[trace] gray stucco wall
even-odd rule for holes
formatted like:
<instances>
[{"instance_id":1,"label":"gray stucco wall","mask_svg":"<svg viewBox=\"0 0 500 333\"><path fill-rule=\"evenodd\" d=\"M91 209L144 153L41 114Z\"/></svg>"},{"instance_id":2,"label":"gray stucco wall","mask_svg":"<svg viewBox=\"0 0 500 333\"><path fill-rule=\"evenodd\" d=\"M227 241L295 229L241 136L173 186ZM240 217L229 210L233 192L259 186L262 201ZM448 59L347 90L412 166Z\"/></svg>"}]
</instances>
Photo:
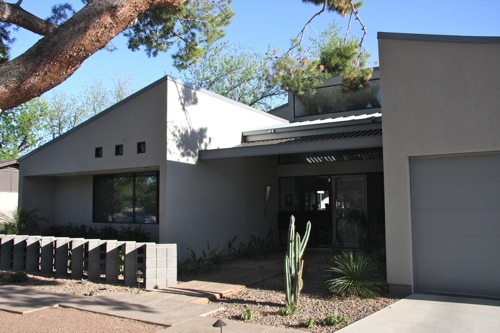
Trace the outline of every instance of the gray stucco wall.
<instances>
[{"instance_id":1,"label":"gray stucco wall","mask_svg":"<svg viewBox=\"0 0 500 333\"><path fill-rule=\"evenodd\" d=\"M487 38L385 34L379 35L379 51L383 109L383 136L386 219L387 263L388 281L395 289L399 286L410 292L413 285L410 179L409 161L410 157L500 151L500 114L498 110L498 92L500 88L500 65L498 58L500 51L500 38Z\"/></svg>"},{"instance_id":2,"label":"gray stucco wall","mask_svg":"<svg viewBox=\"0 0 500 333\"><path fill-rule=\"evenodd\" d=\"M165 243L174 242L178 244L178 250L179 258L186 254L188 247L198 253L203 249L207 250L207 242L214 248L224 249L227 244L234 236L238 236L237 244L248 241L250 233L263 238L270 229L277 230L276 220L278 197L278 179L276 173L277 157L262 157L260 158L238 158L204 161L195 165L191 165L174 162L167 162L167 175L166 212L166 219L160 223L160 241ZM269 185L271 190L269 200L266 204L266 189Z\"/></svg>"},{"instance_id":3,"label":"gray stucco wall","mask_svg":"<svg viewBox=\"0 0 500 333\"><path fill-rule=\"evenodd\" d=\"M93 175L112 173L118 173L160 170L165 163L166 138L165 134L166 112L166 81L160 81L154 85L114 106L30 154L20 159L20 206L27 210L37 209L39 215L56 224L92 224L92 197ZM146 141L146 153L137 154L137 142ZM123 144L123 156L115 156L115 145ZM94 154L96 147L103 147L103 156L97 159ZM157 231L158 226L147 226L152 232L153 239L158 239Z\"/></svg>"}]
</instances>

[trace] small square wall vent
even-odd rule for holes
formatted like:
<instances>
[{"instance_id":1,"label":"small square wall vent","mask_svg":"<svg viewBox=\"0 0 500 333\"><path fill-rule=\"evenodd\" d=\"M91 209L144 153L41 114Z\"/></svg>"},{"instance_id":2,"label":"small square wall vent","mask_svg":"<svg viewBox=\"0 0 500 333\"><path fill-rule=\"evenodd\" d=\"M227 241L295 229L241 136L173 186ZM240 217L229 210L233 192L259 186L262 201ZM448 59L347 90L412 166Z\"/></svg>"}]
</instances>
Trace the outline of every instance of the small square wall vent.
<instances>
[{"instance_id":1,"label":"small square wall vent","mask_svg":"<svg viewBox=\"0 0 500 333\"><path fill-rule=\"evenodd\" d=\"M115 145L115 154L116 156L120 156L123 155L123 145L121 144L117 145Z\"/></svg>"},{"instance_id":2,"label":"small square wall vent","mask_svg":"<svg viewBox=\"0 0 500 333\"><path fill-rule=\"evenodd\" d=\"M102 147L96 147L95 150L95 158L101 158L103 153L103 151Z\"/></svg>"},{"instance_id":3,"label":"small square wall vent","mask_svg":"<svg viewBox=\"0 0 500 333\"><path fill-rule=\"evenodd\" d=\"M138 142L137 145L137 153L140 154L145 153L146 151L146 142Z\"/></svg>"}]
</instances>

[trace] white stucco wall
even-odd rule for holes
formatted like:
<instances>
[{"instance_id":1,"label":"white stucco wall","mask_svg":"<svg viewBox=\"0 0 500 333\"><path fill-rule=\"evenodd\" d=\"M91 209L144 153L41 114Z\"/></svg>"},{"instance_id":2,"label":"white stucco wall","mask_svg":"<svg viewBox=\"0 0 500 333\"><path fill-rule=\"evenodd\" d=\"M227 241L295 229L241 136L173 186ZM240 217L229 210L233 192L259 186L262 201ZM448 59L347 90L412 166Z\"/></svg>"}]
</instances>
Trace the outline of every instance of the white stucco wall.
<instances>
[{"instance_id":1,"label":"white stucco wall","mask_svg":"<svg viewBox=\"0 0 500 333\"><path fill-rule=\"evenodd\" d=\"M500 151L500 113L498 109L498 92L500 88L500 65L498 58L500 51L500 38L485 38L391 34L379 34L379 51L382 92L384 164L388 284L412 288L413 282L409 157Z\"/></svg>"},{"instance_id":2,"label":"white stucco wall","mask_svg":"<svg viewBox=\"0 0 500 333\"><path fill-rule=\"evenodd\" d=\"M167 160L188 163L197 163L197 150L202 149L212 149L232 147L241 143L242 131L259 129L279 124L289 123L287 121L207 91L200 89L194 89L187 86L178 81L168 80L167 147Z\"/></svg>"}]
</instances>

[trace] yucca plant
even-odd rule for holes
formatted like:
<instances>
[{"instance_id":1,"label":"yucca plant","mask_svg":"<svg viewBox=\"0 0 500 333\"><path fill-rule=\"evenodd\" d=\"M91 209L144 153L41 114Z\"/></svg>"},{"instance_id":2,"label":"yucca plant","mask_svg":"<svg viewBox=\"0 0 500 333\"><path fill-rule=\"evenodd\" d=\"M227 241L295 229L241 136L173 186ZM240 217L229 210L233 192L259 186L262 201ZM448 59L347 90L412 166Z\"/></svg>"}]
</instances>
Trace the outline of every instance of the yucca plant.
<instances>
[{"instance_id":1,"label":"yucca plant","mask_svg":"<svg viewBox=\"0 0 500 333\"><path fill-rule=\"evenodd\" d=\"M330 278L326 281L326 285L329 292L337 295L346 297L351 296L356 296L366 298L378 297L382 290L384 284L381 277L378 266L375 260L371 257L358 252L344 252L333 257L332 264L325 270Z\"/></svg>"}]
</instances>

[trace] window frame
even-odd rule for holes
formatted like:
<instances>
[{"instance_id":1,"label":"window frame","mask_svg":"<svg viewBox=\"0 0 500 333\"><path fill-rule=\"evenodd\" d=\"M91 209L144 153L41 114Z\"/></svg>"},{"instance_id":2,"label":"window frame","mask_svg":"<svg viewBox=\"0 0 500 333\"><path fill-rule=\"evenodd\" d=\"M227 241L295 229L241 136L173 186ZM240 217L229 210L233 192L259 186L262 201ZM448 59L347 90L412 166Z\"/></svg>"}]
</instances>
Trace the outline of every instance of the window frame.
<instances>
[{"instance_id":1,"label":"window frame","mask_svg":"<svg viewBox=\"0 0 500 333\"><path fill-rule=\"evenodd\" d=\"M155 225L159 224L159 196L160 188L159 190L160 178L159 171L150 171L148 172L143 172L127 173L115 174L95 175L93 176L92 211L92 223L101 224L108 223L106 224L137 225ZM132 222L124 222L109 220L104 221L97 217L96 204L98 187L96 182L102 179L124 178L127 177L132 177ZM136 218L137 201L136 190L136 181L138 177L143 177L145 176L154 176L156 179L156 194L155 192L156 205L155 216L156 220L154 223L138 222ZM113 187L113 194L117 190ZM114 212L113 210L111 217L113 218Z\"/></svg>"}]
</instances>

